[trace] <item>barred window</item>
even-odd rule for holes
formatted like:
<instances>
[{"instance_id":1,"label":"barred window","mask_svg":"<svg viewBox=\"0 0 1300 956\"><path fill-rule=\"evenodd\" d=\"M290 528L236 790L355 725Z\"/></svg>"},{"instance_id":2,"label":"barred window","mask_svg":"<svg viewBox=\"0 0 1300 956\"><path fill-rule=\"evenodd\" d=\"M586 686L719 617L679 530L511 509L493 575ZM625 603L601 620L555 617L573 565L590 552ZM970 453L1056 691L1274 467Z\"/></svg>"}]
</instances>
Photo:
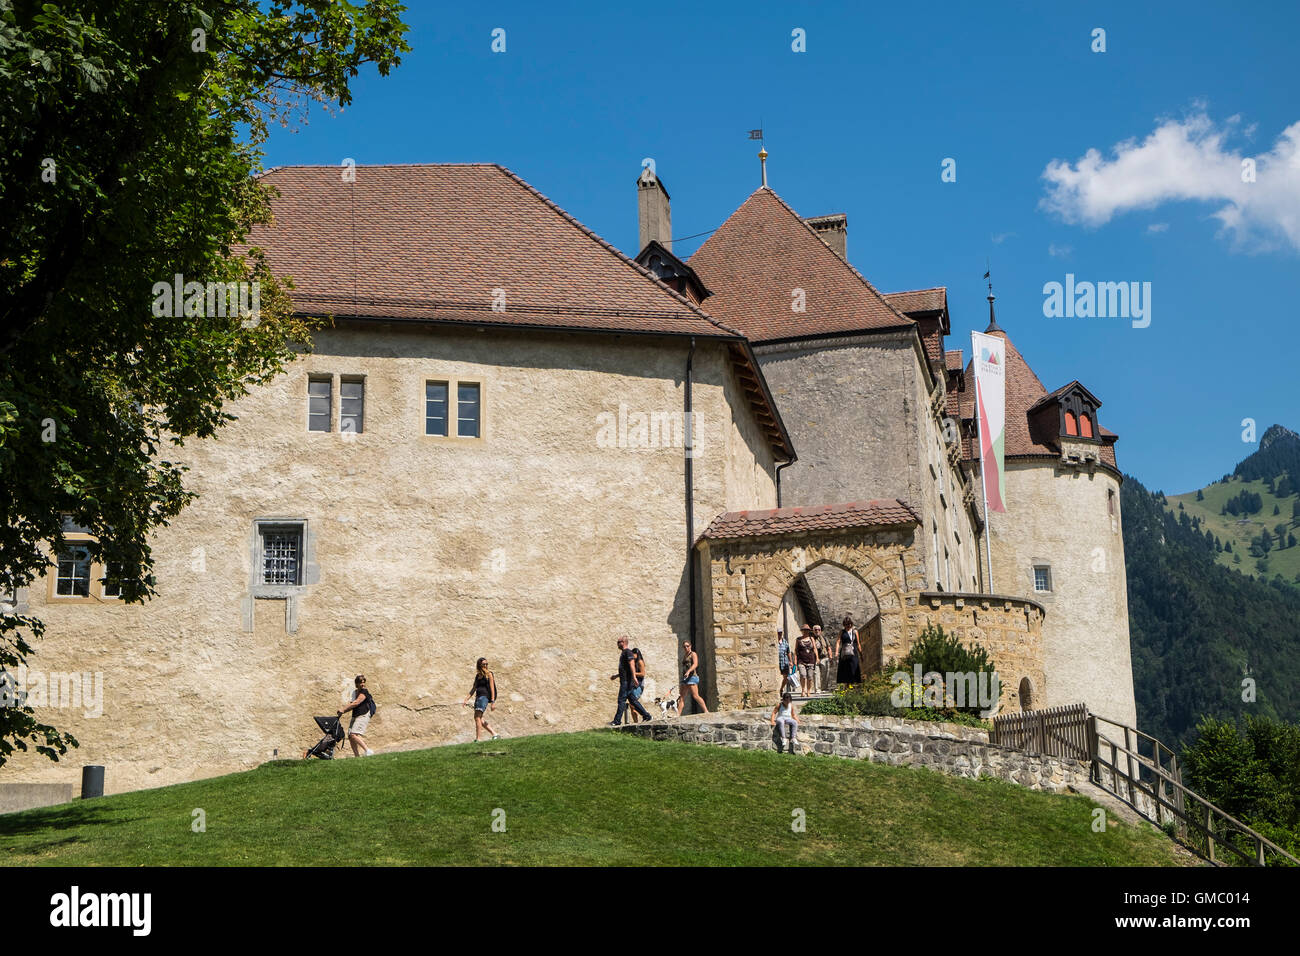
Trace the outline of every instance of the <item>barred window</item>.
<instances>
[{"instance_id":1,"label":"barred window","mask_svg":"<svg viewBox=\"0 0 1300 956\"><path fill-rule=\"evenodd\" d=\"M90 597L91 565L90 551L87 546L74 544L66 547L58 554L55 594L59 596L70 597Z\"/></svg>"},{"instance_id":2,"label":"barred window","mask_svg":"<svg viewBox=\"0 0 1300 956\"><path fill-rule=\"evenodd\" d=\"M301 585L301 559L303 532L302 524L284 525L268 525L260 525L261 545L261 583L268 585Z\"/></svg>"},{"instance_id":3,"label":"barred window","mask_svg":"<svg viewBox=\"0 0 1300 956\"><path fill-rule=\"evenodd\" d=\"M428 381L426 385L426 412L425 435L448 436L448 383L444 381Z\"/></svg>"}]
</instances>

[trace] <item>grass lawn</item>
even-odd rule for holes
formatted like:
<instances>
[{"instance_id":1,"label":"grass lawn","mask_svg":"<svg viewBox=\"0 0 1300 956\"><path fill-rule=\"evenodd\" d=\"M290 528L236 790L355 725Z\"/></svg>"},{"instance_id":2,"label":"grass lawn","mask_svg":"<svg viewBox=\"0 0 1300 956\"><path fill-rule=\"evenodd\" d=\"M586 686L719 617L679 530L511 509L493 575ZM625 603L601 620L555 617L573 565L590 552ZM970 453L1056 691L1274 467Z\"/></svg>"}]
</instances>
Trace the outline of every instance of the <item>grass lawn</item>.
<instances>
[{"instance_id":1,"label":"grass lawn","mask_svg":"<svg viewBox=\"0 0 1300 956\"><path fill-rule=\"evenodd\" d=\"M381 865L576 864L603 865L1177 865L1172 842L1149 827L1133 827L1110 818L1105 833L1092 832L1092 803L1082 797L1045 795L998 781L956 779L928 771L826 757L806 757L645 740L604 731L520 738L326 762L278 761L249 772L0 817L0 856L10 865L332 865L358 861ZM192 833L193 809L206 811L206 832ZM806 812L806 833L791 832L796 807ZM491 829L495 808L505 810L505 833Z\"/></svg>"}]
</instances>

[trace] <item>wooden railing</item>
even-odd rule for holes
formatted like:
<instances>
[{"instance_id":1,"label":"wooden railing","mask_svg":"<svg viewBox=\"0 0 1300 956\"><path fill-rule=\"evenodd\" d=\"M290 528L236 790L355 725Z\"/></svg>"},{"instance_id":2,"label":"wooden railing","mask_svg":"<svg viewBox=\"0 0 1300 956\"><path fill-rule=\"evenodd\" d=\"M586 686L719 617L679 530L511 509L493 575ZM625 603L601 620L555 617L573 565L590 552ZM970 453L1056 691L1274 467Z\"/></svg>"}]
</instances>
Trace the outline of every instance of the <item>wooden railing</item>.
<instances>
[{"instance_id":1,"label":"wooden railing","mask_svg":"<svg viewBox=\"0 0 1300 956\"><path fill-rule=\"evenodd\" d=\"M1169 824L1185 845L1214 864L1218 850L1227 849L1244 863L1251 865L1300 865L1299 859L1183 785L1176 755L1158 740L1131 727L1094 715L1089 720L1093 748L1093 780L1163 829ZM1103 724L1123 733L1125 743L1121 746L1100 730Z\"/></svg>"},{"instance_id":2,"label":"wooden railing","mask_svg":"<svg viewBox=\"0 0 1300 956\"><path fill-rule=\"evenodd\" d=\"M1170 832L1194 852L1213 863L1219 863L1225 849L1232 854L1224 861L1258 865L1300 865L1299 859L1184 786L1177 755L1157 739L1130 726L1090 714L1083 703L995 717L989 743L1030 753L1072 758L1091 763L1091 779L1166 832Z\"/></svg>"},{"instance_id":3,"label":"wooden railing","mask_svg":"<svg viewBox=\"0 0 1300 956\"><path fill-rule=\"evenodd\" d=\"M990 743L1030 753L1072 758L1085 762L1091 759L1089 714L1085 705L1081 703L1042 710L1021 712L994 717Z\"/></svg>"}]
</instances>

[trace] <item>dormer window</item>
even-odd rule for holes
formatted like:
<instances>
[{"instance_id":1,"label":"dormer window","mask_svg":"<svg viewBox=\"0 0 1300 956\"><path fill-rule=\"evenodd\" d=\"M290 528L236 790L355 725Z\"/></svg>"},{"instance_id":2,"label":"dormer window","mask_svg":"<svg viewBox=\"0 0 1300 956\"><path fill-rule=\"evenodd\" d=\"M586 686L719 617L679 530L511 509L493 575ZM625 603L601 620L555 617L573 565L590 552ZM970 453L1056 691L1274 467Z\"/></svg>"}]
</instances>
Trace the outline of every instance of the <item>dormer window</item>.
<instances>
[{"instance_id":1,"label":"dormer window","mask_svg":"<svg viewBox=\"0 0 1300 956\"><path fill-rule=\"evenodd\" d=\"M1064 433L1068 436L1078 436L1079 432L1075 416L1072 412L1066 411L1064 414Z\"/></svg>"},{"instance_id":2,"label":"dormer window","mask_svg":"<svg viewBox=\"0 0 1300 956\"><path fill-rule=\"evenodd\" d=\"M1094 438L1090 414L1081 414L1079 421L1080 431L1080 436L1084 438Z\"/></svg>"}]
</instances>

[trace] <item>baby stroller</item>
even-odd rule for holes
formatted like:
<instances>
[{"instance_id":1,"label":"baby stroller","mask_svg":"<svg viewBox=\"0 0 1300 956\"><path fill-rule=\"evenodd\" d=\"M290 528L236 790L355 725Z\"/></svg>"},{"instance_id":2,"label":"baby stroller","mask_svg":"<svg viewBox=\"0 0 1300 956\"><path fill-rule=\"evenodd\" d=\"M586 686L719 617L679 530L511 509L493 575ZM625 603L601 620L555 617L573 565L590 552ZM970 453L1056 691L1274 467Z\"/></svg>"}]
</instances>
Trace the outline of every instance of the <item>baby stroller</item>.
<instances>
[{"instance_id":1,"label":"baby stroller","mask_svg":"<svg viewBox=\"0 0 1300 956\"><path fill-rule=\"evenodd\" d=\"M345 739L345 733L340 716L317 716L313 718L324 734L318 743L304 754L304 759L314 757L324 760L333 759L334 748Z\"/></svg>"}]
</instances>

